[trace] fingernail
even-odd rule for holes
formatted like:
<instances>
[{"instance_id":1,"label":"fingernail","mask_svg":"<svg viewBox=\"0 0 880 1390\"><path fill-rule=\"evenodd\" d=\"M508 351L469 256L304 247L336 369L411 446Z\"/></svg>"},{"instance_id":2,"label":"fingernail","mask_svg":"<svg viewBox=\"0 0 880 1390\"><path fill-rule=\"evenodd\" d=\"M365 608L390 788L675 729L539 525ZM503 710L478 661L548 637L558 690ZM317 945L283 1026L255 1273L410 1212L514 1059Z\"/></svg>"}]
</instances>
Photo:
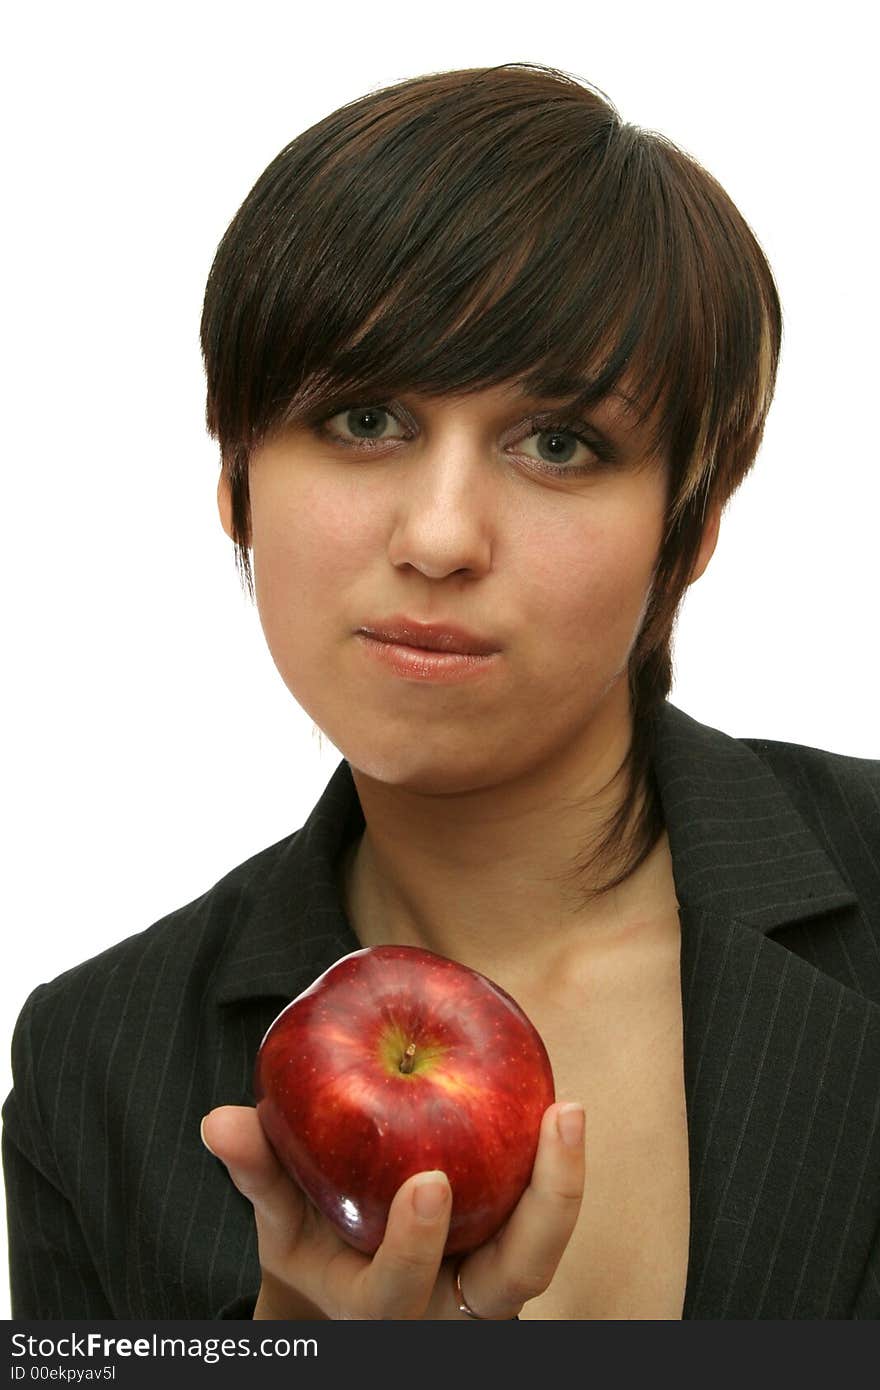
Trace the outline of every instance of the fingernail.
<instances>
[{"instance_id":1,"label":"fingernail","mask_svg":"<svg viewBox=\"0 0 880 1390\"><path fill-rule=\"evenodd\" d=\"M206 1148L213 1156L217 1156L208 1144L204 1134L204 1123L207 1116L202 1118L200 1125L200 1134L202 1142Z\"/></svg>"},{"instance_id":2,"label":"fingernail","mask_svg":"<svg viewBox=\"0 0 880 1390\"><path fill-rule=\"evenodd\" d=\"M449 1191L449 1186L445 1175L439 1169L418 1175L413 1186L412 1200L416 1214L423 1220L436 1219L444 1209Z\"/></svg>"},{"instance_id":3,"label":"fingernail","mask_svg":"<svg viewBox=\"0 0 880 1390\"><path fill-rule=\"evenodd\" d=\"M580 1145L583 1140L585 1124L584 1108L578 1103L568 1103L557 1112L557 1129L563 1143L568 1146L573 1147Z\"/></svg>"}]
</instances>

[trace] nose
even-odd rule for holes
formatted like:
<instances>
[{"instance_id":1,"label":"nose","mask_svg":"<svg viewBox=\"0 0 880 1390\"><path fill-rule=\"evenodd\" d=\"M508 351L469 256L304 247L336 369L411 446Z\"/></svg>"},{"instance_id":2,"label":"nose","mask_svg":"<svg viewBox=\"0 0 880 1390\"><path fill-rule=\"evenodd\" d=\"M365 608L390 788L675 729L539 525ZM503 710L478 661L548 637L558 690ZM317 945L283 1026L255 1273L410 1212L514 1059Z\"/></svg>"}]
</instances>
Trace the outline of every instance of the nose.
<instances>
[{"instance_id":1,"label":"nose","mask_svg":"<svg viewBox=\"0 0 880 1390\"><path fill-rule=\"evenodd\" d=\"M491 464L484 445L479 447L472 437L458 432L457 437L438 440L411 457L396 477L394 516L389 543L389 559L396 568L410 567L432 579L441 579L453 574L476 576L486 573L492 564L492 539L498 511Z\"/></svg>"}]
</instances>

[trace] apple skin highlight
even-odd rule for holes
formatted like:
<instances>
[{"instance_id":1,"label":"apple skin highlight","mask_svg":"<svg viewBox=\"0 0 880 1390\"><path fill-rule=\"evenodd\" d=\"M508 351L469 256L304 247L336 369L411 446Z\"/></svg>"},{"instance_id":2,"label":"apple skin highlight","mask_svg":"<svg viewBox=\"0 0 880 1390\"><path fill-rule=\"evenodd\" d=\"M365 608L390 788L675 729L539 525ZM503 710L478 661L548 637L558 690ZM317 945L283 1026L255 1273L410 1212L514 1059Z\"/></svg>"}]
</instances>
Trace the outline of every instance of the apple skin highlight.
<instances>
[{"instance_id":1,"label":"apple skin highlight","mask_svg":"<svg viewBox=\"0 0 880 1390\"><path fill-rule=\"evenodd\" d=\"M416 1172L441 1168L450 1180L453 1202L445 1256L480 1246L500 1229L528 1184L535 1159L542 1115L556 1098L550 1062L539 1034L518 1004L497 984L467 966L420 948L381 945L356 951L338 960L280 1013L264 1035L254 1067L254 1089L260 1122L282 1165L350 1245L371 1255L382 1241L391 1200L402 1183Z\"/></svg>"}]
</instances>

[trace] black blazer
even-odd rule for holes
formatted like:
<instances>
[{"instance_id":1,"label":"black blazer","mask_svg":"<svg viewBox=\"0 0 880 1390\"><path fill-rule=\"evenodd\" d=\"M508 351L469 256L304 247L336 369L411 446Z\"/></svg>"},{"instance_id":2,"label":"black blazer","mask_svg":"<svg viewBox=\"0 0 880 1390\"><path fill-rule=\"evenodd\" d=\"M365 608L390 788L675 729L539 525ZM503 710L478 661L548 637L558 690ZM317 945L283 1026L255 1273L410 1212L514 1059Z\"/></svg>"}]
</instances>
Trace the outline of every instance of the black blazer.
<instances>
[{"instance_id":1,"label":"black blazer","mask_svg":"<svg viewBox=\"0 0 880 1390\"><path fill-rule=\"evenodd\" d=\"M730 738L666 704L660 714L655 768L665 814L680 910L684 1061L690 1157L691 1233L684 1319L868 1319L880 1316L880 763L785 743ZM341 850L364 824L349 766L343 759L303 828L241 864L196 900L30 993L12 1039L14 1087L3 1109L13 1318L189 1318L250 1316L260 1280L252 1209L199 1140L199 1119L220 1103L252 1104L251 1069L263 1033L282 1007L339 957L360 947L341 908L336 873Z\"/></svg>"}]
</instances>

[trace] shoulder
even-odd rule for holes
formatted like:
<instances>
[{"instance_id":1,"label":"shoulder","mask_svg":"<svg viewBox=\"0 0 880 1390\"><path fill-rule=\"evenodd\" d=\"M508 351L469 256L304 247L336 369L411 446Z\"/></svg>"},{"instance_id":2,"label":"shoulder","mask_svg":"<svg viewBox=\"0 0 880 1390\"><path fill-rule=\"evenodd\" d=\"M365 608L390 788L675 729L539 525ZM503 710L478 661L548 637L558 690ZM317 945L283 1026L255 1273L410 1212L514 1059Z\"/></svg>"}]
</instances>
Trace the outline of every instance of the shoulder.
<instances>
[{"instance_id":1,"label":"shoulder","mask_svg":"<svg viewBox=\"0 0 880 1390\"><path fill-rule=\"evenodd\" d=\"M236 937L239 921L246 916L255 888L295 842L300 830L238 864L199 897L161 917L156 922L34 988L23 1002L15 1027L12 1048L13 1073L16 1078L46 1055L70 1056L85 1048L91 1057L105 1056L118 1045L123 1027L127 1040L171 1025L189 1005L194 1010L210 988L212 977Z\"/></svg>"},{"instance_id":2,"label":"shoulder","mask_svg":"<svg viewBox=\"0 0 880 1390\"><path fill-rule=\"evenodd\" d=\"M336 849L361 812L350 771L343 759L304 825L240 863L196 898L31 991L19 1012L12 1043L13 1090L34 1116L43 1113L49 1131L58 1131L57 1117L79 1097L79 1111L93 1103L105 1109L92 1119L103 1126L115 1106L120 1113L126 1108L125 1087L136 1076L139 1094L149 1097L188 1077L208 1095L224 1074L226 1095L246 1093L253 1053L281 998L288 1000L319 974L323 964L352 949L334 872Z\"/></svg>"},{"instance_id":3,"label":"shoulder","mask_svg":"<svg viewBox=\"0 0 880 1390\"><path fill-rule=\"evenodd\" d=\"M204 1070L208 1092L221 1064L229 1067L240 1052L245 1059L251 1054L242 1042L240 1025L232 1029L232 1041L216 1028L210 1001L214 976L233 949L261 881L272 872L302 832L298 831L237 865L200 896L160 918L151 925L34 988L23 1002L14 1028L11 1051L13 1089L6 1098L2 1114L5 1137L61 1190L66 1188L68 1165L81 1162L81 1135L107 1134L109 1126L128 1114L135 1077L138 1103L148 1110L158 1097L187 1084L195 1066ZM236 1096L244 1081L232 1081L228 1094ZM125 1121L134 1134L137 1121Z\"/></svg>"},{"instance_id":4,"label":"shoulder","mask_svg":"<svg viewBox=\"0 0 880 1390\"><path fill-rule=\"evenodd\" d=\"M880 909L880 761L841 754L810 746L775 740L744 738L737 741L750 749L769 769L804 821L822 843L847 882L868 902Z\"/></svg>"},{"instance_id":5,"label":"shoulder","mask_svg":"<svg viewBox=\"0 0 880 1390\"><path fill-rule=\"evenodd\" d=\"M804 815L815 820L824 814L842 822L880 825L880 761L841 754L815 747L783 741L741 737L737 741L749 748L766 764Z\"/></svg>"}]
</instances>

